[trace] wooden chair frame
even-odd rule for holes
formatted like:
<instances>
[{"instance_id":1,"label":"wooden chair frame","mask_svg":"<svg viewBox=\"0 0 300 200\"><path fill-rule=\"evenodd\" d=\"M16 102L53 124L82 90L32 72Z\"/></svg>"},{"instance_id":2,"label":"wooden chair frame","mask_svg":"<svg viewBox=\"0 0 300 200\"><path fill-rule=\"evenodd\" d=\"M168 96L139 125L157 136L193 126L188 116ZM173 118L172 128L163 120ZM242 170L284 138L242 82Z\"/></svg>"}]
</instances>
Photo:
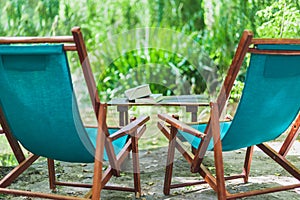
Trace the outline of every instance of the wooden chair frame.
<instances>
[{"instance_id":1,"label":"wooden chair frame","mask_svg":"<svg viewBox=\"0 0 300 200\"><path fill-rule=\"evenodd\" d=\"M55 176L54 160L48 159L48 165L50 189L54 190L57 185L77 187L93 188L84 198L76 197L72 197L54 194L48 194L37 192L33 192L10 189L6 188L35 161L39 158L39 156L32 154L26 158L17 140L13 137L9 127L0 108L0 123L3 129L0 132L5 134L14 153L19 163L20 164L16 167L0 181L0 193L54 199L91 199L96 200L100 199L100 194L102 189L116 190L123 191L134 192L137 197L141 195L139 162L138 151L138 141L146 129L145 124L149 119L149 117L141 117L132 121L131 123L123 127L112 135L109 135L106 122L107 104L100 103L98 93L93 75L91 69L86 48L81 31L79 27L74 27L72 30L72 36L38 37L0 37L0 44L31 43L64 43L64 51L77 51L80 61L84 76L92 103L95 114L98 120L98 130L95 155L93 184L72 183L56 181ZM134 179L134 188L113 186L105 186L112 176L120 176L120 166L128 156L130 151L132 151L132 156ZM125 135L129 135L130 136L122 151L115 157L112 141ZM106 149L110 164L104 173L102 172L104 146Z\"/></svg>"},{"instance_id":2,"label":"wooden chair frame","mask_svg":"<svg viewBox=\"0 0 300 200\"><path fill-rule=\"evenodd\" d=\"M260 50L250 46L258 44L300 44L300 39L253 39L253 35L251 31L244 31L241 39L221 90L216 102L211 102L211 115L206 129L204 133L194 129L182 122L178 120L178 116L169 116L165 114L158 114L158 117L170 125L170 129L163 122L158 122L158 127L169 140L169 144L164 185L164 195L170 195L170 189L194 185L208 183L217 194L219 200L232 199L292 189L300 187L300 182L296 184L252 191L232 194L227 191L225 185L225 181L239 178L243 178L245 183L249 181L248 180L253 151L253 146L247 148L242 174L232 176L228 177L224 177L224 170L222 152L222 142L220 138L220 127L219 120L224 109L234 83L246 54L249 53L263 54L296 55L300 55L300 51L276 50ZM288 152L299 133L300 119L300 113L292 125L291 129L280 150L276 151L266 144L259 144L258 147L294 177L300 181L300 170L287 160L286 156ZM192 173L199 173L205 180L191 183L171 184L175 149L175 148L180 152L190 165ZM185 131L202 139L196 152L191 153L185 149L181 141L176 136L178 130ZM208 147L211 138L213 138L214 144L214 156L216 171L216 176L213 176L211 172L202 164L203 159Z\"/></svg>"}]
</instances>

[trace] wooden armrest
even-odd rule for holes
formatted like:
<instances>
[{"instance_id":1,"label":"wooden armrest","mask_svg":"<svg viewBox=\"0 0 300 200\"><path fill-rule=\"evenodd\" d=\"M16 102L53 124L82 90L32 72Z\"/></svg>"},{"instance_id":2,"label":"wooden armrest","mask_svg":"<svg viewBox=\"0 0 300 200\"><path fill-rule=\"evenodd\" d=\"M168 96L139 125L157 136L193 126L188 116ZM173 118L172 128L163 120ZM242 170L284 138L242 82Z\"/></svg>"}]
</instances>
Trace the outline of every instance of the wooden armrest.
<instances>
[{"instance_id":1,"label":"wooden armrest","mask_svg":"<svg viewBox=\"0 0 300 200\"><path fill-rule=\"evenodd\" d=\"M126 135L130 135L133 136L132 133L133 133L146 122L151 118L148 115L147 117L143 116L142 116L133 121L116 132L110 135L109 138L112 140L114 140Z\"/></svg>"},{"instance_id":2,"label":"wooden armrest","mask_svg":"<svg viewBox=\"0 0 300 200\"><path fill-rule=\"evenodd\" d=\"M165 121L171 125L172 126L182 131L187 132L195 136L200 138L204 138L205 137L204 133L201 132L195 129L180 121L166 114L158 114L158 117L164 121Z\"/></svg>"}]
</instances>

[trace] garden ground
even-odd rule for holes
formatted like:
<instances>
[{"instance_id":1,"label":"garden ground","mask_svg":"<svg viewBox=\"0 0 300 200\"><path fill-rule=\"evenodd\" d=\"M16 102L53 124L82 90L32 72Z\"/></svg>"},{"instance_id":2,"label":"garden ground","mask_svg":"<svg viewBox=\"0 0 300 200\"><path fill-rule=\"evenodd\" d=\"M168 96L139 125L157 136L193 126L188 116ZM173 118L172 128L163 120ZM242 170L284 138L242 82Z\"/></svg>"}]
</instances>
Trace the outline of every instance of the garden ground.
<instances>
[{"instance_id":1,"label":"garden ground","mask_svg":"<svg viewBox=\"0 0 300 200\"><path fill-rule=\"evenodd\" d=\"M141 174L141 181L143 193L142 200L167 199L177 200L182 199L216 199L216 194L206 185L195 186L172 190L170 196L164 196L162 191L164 176L164 170L167 151L167 147L159 147L161 148L143 149L140 152ZM296 181L289 176L269 158L265 156L260 150L255 149L251 171L251 177L249 183L243 185L241 180L230 181L228 187L231 192L245 191L252 189L259 189L271 186L275 186L289 184ZM42 158L25 172L12 186L12 187L35 191L51 192L48 186L47 171L46 160ZM57 168L57 176L59 180L78 181L87 183L92 181L93 164L72 164L60 162L56 162ZM225 167L225 174L231 174L240 173L245 151L244 149L241 150L224 153ZM178 153L175 155L174 181L180 181L197 180L199 176L190 174L188 166ZM269 194L246 198L247 199L287 199L291 200L300 198L300 189L289 191ZM111 180L110 184L132 184L132 177L129 159L123 168L122 177ZM103 190L102 195L102 199L134 199L134 194L126 192L110 191ZM300 143L297 141L288 156L289 160L295 164L299 169L300 165ZM84 195L89 190L85 189L64 187L58 187L57 193L80 196ZM213 164L213 154L210 152L206 155L205 164ZM0 196L1 199L31 199L23 197ZM10 169L7 167L0 167L0 176ZM271 145L278 149L278 143L274 142Z\"/></svg>"}]
</instances>

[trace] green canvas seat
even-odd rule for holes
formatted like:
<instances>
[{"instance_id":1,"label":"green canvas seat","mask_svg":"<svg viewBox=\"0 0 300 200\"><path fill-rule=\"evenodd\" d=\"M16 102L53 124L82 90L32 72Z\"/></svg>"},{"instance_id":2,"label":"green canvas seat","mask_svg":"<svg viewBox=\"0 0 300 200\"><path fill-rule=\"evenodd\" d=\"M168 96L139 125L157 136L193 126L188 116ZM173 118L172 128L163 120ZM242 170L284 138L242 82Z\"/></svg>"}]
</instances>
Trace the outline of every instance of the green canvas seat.
<instances>
[{"instance_id":1,"label":"green canvas seat","mask_svg":"<svg viewBox=\"0 0 300 200\"><path fill-rule=\"evenodd\" d=\"M7 138L20 164L0 181L0 193L14 194L46 198L61 199L77 199L77 197L67 197L61 195L22 191L10 190L6 188L26 169L40 156L47 158L48 162L50 188L55 189L56 185L60 185L93 188L91 193L93 199L99 199L101 188L134 192L137 196L141 194L137 142L145 130L145 123L150 117L142 117L138 118L126 126L117 128L109 128L106 123L107 105L100 102L80 28L76 27L71 30L74 36L40 37L25 37L0 38L0 123ZM78 55L87 86L87 92L90 96L92 102L91 107L94 111L98 124L94 127L85 127L80 115L75 95L66 51L75 51ZM55 180L55 165L54 160L79 163L94 163L94 176L93 183L89 184L61 182ZM112 176L120 177L120 167L131 150L133 154L134 188L105 186ZM32 154L26 159L19 144L19 143ZM109 165L102 176L102 160L108 161Z\"/></svg>"},{"instance_id":2,"label":"green canvas seat","mask_svg":"<svg viewBox=\"0 0 300 200\"><path fill-rule=\"evenodd\" d=\"M245 31L242 37L216 102L211 102L211 114L210 119L207 124L197 124L189 125L182 122L165 114L159 114L158 117L170 124L170 129L159 121L158 126L169 140L169 145L164 187L164 193L168 195L171 189L181 187L204 183L208 183L218 194L218 199L232 199L278 191L287 190L300 187L300 171L285 158L299 132L300 118L299 114L300 108L300 39L254 39L251 32ZM225 187L225 180L239 178L243 178L247 183L249 174L253 150L255 145L273 159L294 177L298 180L297 184L262 190L245 192L234 194L229 193ZM240 68L247 53L250 53L250 61L247 68L245 83L241 98L232 121L221 122L221 115L224 111L227 100L228 101L231 89L238 74ZM202 176L204 180L196 183L171 184L175 147L179 150L190 165L190 169L192 173L198 173ZM240 175L236 175L225 178L223 165L222 152L235 150L247 147L243 173ZM214 155L216 172L216 177L202 164L206 151L214 151ZM282 145L281 149L277 152L265 143L269 141L273 141L285 132L289 133ZM180 138L183 138L195 148L193 155L185 149Z\"/></svg>"},{"instance_id":3,"label":"green canvas seat","mask_svg":"<svg viewBox=\"0 0 300 200\"><path fill-rule=\"evenodd\" d=\"M251 146L275 139L285 131L295 119L299 112L300 104L299 98L300 90L300 55L296 56L276 55L255 54L251 56L251 61L247 71L244 89L235 115L232 122L228 122L220 126L221 130L222 148L223 151L229 151ZM257 45L257 49L266 50L300 50L300 45ZM200 142L199 138L194 137L187 133L179 131L195 148L198 148ZM205 131L206 126L202 124L200 125L193 125L192 127L202 132ZM213 150L212 140L207 150Z\"/></svg>"},{"instance_id":4,"label":"green canvas seat","mask_svg":"<svg viewBox=\"0 0 300 200\"><path fill-rule=\"evenodd\" d=\"M42 156L56 160L71 162L91 163L94 162L94 155L96 144L97 129L85 128L81 120L73 90L69 68L66 55L61 44L56 45L0 45L0 78L1 106L6 119L15 138L27 149L36 155ZM125 144L129 136L123 136L113 142L115 153L118 154ZM114 133L118 129L109 129L109 133ZM109 160L105 151L105 160Z\"/></svg>"}]
</instances>

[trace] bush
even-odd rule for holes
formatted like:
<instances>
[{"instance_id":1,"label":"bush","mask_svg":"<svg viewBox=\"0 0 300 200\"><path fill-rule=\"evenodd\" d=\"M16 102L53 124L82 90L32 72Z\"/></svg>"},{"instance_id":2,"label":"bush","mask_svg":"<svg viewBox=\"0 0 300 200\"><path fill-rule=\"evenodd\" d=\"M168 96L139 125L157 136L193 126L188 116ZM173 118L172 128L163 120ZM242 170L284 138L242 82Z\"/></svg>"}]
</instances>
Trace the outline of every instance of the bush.
<instances>
[{"instance_id":1,"label":"bush","mask_svg":"<svg viewBox=\"0 0 300 200\"><path fill-rule=\"evenodd\" d=\"M8 0L0 2L1 9L0 18L0 34L9 36L60 35L70 34L70 29L74 26L81 26L86 42L94 73L95 73L101 95L106 100L120 94L126 89L146 82L151 84L151 88L155 93L174 94L186 94L213 93L230 65L234 53L243 29L251 29L257 37L298 37L300 32L299 22L300 16L299 12L300 8L299 1L291 0L249 0L245 1L231 0L214 0L210 1L196 0L146 0L142 1L134 0L124 0L116 1L104 0L100 3L96 0ZM161 31L168 30L163 37L152 39L150 43L160 42L161 46L147 46L147 42L140 40L137 35L127 38L126 33L147 29L148 26ZM145 42L126 50L126 45L133 45L132 41ZM245 66L238 80L244 81ZM169 49L159 48L165 43L169 44ZM174 31L176 38L169 35L170 31ZM179 37L190 38L184 41ZM74 58L70 58L71 62L76 62ZM190 40L194 41L197 45L192 44Z\"/></svg>"}]
</instances>

